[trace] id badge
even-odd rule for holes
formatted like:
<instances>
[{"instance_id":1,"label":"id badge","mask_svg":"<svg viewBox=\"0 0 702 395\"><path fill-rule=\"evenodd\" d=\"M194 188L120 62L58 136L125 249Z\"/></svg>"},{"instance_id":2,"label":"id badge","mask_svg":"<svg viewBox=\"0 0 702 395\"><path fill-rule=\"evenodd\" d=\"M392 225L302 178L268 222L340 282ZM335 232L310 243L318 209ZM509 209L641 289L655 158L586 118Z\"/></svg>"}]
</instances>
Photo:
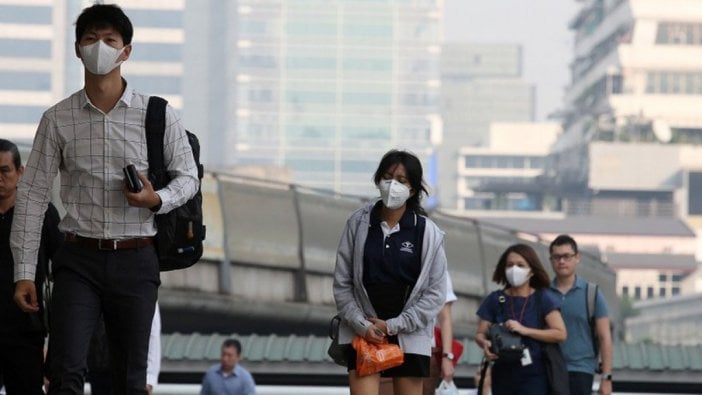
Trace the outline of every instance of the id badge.
<instances>
[{"instance_id":1,"label":"id badge","mask_svg":"<svg viewBox=\"0 0 702 395\"><path fill-rule=\"evenodd\" d=\"M532 359L530 353L529 348L525 348L523 351L523 354L521 360L521 365L523 366L527 366L531 364L532 364Z\"/></svg>"}]
</instances>

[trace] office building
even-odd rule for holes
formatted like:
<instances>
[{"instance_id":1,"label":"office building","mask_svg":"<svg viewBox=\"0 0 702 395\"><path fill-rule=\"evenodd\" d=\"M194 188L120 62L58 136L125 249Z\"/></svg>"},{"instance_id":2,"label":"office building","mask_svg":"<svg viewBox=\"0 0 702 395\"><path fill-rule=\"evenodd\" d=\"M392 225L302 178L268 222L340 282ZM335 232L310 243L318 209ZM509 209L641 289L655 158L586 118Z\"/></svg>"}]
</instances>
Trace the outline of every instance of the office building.
<instances>
[{"instance_id":1,"label":"office building","mask_svg":"<svg viewBox=\"0 0 702 395\"><path fill-rule=\"evenodd\" d=\"M458 179L457 195L459 199L457 210L469 215L480 215L482 211L500 212L504 215L508 215L505 211L512 212L516 211L525 212L559 211L559 207L554 206L556 202L548 201L549 196L536 179L543 174L549 149L561 131L560 124L553 122L524 122L522 123L494 123L490 125L489 144L484 147L461 147L458 151L458 160L456 164Z\"/></svg>"},{"instance_id":2,"label":"office building","mask_svg":"<svg viewBox=\"0 0 702 395\"><path fill-rule=\"evenodd\" d=\"M442 209L463 209L465 201L461 175L456 172L464 166L456 163L463 159L459 151L464 147L480 147L485 148L490 146L490 130L492 122L528 122L534 120L535 106L535 91L533 86L522 80L522 48L517 45L502 44L444 43L441 58L441 111L443 122L443 130L441 142L436 149L439 186L438 194Z\"/></svg>"},{"instance_id":3,"label":"office building","mask_svg":"<svg viewBox=\"0 0 702 395\"><path fill-rule=\"evenodd\" d=\"M702 141L702 114L698 111L702 101L702 2L694 0L672 0L663 2L644 0L593 0L584 2L569 26L575 31L575 57L572 64L572 82L567 91L564 115L564 133L554 146L550 162L554 165L546 172L565 207L571 213L583 214L662 215L688 217L702 214L698 202L702 200L702 192L698 180L698 169L702 168L700 145Z\"/></svg>"}]
</instances>

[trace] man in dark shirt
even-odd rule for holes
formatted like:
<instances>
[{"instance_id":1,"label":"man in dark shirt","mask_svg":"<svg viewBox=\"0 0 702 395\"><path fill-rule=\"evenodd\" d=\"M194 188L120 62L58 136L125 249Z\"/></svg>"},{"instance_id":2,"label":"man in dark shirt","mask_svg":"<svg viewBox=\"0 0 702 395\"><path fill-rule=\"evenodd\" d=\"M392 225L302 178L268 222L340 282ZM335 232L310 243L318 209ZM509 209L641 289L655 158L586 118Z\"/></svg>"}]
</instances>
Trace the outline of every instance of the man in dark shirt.
<instances>
[{"instance_id":1,"label":"man in dark shirt","mask_svg":"<svg viewBox=\"0 0 702 395\"><path fill-rule=\"evenodd\" d=\"M0 381L3 381L8 395L36 395L44 393L42 389L43 381L44 341L46 330L42 319L44 312L40 286L37 294L40 310L36 313L24 313L14 301L13 259L9 245L10 231L13 216L17 184L23 173L23 168L17 146L8 140L0 139ZM53 256L61 242L62 236L58 229L59 216L55 207L50 204L46 212L42 233L35 283L40 285L44 282L49 259Z\"/></svg>"}]
</instances>

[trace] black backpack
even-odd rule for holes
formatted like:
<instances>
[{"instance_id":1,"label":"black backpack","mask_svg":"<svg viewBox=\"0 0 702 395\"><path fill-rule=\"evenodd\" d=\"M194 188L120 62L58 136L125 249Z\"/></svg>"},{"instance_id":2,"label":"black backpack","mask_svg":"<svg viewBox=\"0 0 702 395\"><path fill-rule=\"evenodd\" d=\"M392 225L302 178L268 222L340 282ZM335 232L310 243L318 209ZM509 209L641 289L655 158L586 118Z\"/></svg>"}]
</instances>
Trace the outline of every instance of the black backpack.
<instances>
[{"instance_id":1,"label":"black backpack","mask_svg":"<svg viewBox=\"0 0 702 395\"><path fill-rule=\"evenodd\" d=\"M155 241L161 271L167 271L187 268L196 263L203 254L203 241L205 237L206 229L203 223L201 186L204 170L200 160L200 146L197 136L186 130L189 143L191 147L197 167L199 180L197 193L183 205L176 208L167 213L156 215L155 220L157 231ZM161 97L151 96L148 103L145 123L149 168L149 178L156 191L168 185L171 179L166 168L163 151L164 144L166 109L167 101Z\"/></svg>"}]
</instances>

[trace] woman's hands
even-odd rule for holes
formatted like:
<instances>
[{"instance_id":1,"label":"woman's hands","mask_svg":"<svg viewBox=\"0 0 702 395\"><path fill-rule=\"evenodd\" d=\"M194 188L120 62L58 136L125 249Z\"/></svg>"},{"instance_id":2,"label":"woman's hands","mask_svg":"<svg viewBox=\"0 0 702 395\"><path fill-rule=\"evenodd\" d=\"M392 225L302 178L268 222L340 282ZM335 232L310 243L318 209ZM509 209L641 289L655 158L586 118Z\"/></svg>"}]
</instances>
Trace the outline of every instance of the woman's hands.
<instances>
[{"instance_id":1,"label":"woman's hands","mask_svg":"<svg viewBox=\"0 0 702 395\"><path fill-rule=\"evenodd\" d=\"M485 356L488 360L493 361L499 357L497 355L491 352L491 341L487 338L486 334L491 323L485 320L480 319L478 324L478 328L474 339L476 344L483 350Z\"/></svg>"},{"instance_id":2,"label":"woman's hands","mask_svg":"<svg viewBox=\"0 0 702 395\"><path fill-rule=\"evenodd\" d=\"M523 336L528 336L528 333L527 333L530 328L526 327L516 320L511 319L509 320L508 320L503 324L505 328L511 331L519 334Z\"/></svg>"},{"instance_id":3,"label":"woman's hands","mask_svg":"<svg viewBox=\"0 0 702 395\"><path fill-rule=\"evenodd\" d=\"M368 328L364 336L367 341L371 343L381 343L385 341L387 332L387 326L385 321L377 318L367 318L372 324Z\"/></svg>"},{"instance_id":4,"label":"woman's hands","mask_svg":"<svg viewBox=\"0 0 702 395\"><path fill-rule=\"evenodd\" d=\"M498 359L498 355L492 353L491 348L492 344L491 341L484 337L484 335L480 345L483 350L485 358L491 361Z\"/></svg>"}]
</instances>

